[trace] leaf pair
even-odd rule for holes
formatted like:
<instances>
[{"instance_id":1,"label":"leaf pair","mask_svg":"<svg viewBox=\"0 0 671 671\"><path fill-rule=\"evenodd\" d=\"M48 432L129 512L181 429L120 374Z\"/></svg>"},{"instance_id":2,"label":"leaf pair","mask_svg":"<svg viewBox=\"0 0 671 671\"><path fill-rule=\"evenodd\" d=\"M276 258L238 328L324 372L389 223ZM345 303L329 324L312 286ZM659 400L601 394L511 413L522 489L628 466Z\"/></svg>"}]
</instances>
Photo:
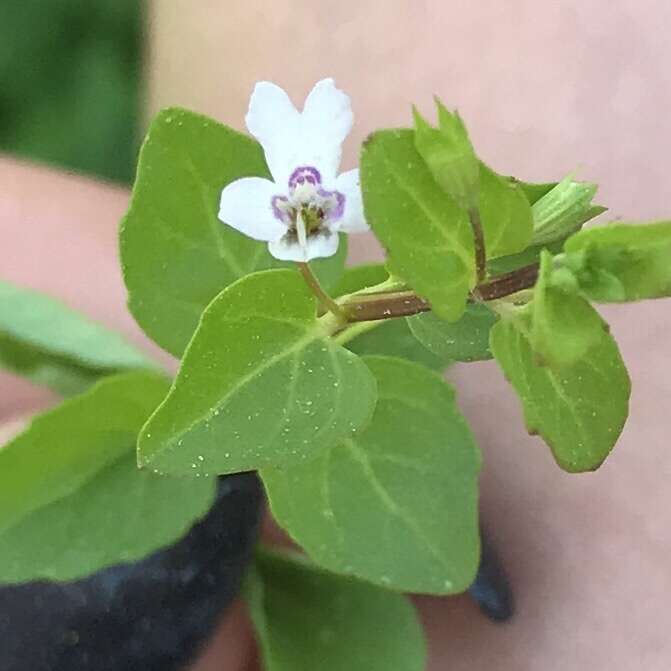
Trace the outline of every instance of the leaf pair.
<instances>
[{"instance_id":1,"label":"leaf pair","mask_svg":"<svg viewBox=\"0 0 671 671\"><path fill-rule=\"evenodd\" d=\"M456 409L453 392L438 376L419 365L388 357L359 357L331 341L324 321L316 319L316 303L296 271L276 270L254 274L230 286L206 309L171 391L143 429L139 445L141 463L169 473L229 473L260 468L276 518L321 566L399 590L445 593L464 591L473 579L478 559L477 490L478 452L466 424Z\"/></svg>"},{"instance_id":2,"label":"leaf pair","mask_svg":"<svg viewBox=\"0 0 671 671\"><path fill-rule=\"evenodd\" d=\"M630 382L616 346L603 321L586 299L620 301L670 295L671 266L668 262L669 227L665 224L635 229L615 226L578 233L566 241L564 254L555 262L542 246L555 244L554 251L581 225L604 210L592 204L596 186L577 183L568 178L557 184L527 184L500 177L481 164L476 190L473 168L474 154L463 124L439 104L439 129L433 129L416 113L416 131L381 131L370 137L362 153L362 185L367 218L388 252L390 268L430 302L434 312L407 320L413 333L434 355L468 361L495 356L523 402L528 429L545 437L561 467L574 471L591 470L603 462L616 440L627 417ZM486 306L466 306L468 295L476 283L473 242L466 211L478 203L490 269L504 273L540 259L541 273L531 306L498 323Z\"/></svg>"},{"instance_id":3,"label":"leaf pair","mask_svg":"<svg viewBox=\"0 0 671 671\"><path fill-rule=\"evenodd\" d=\"M430 302L437 315L449 321L457 321L463 314L468 296L476 282L473 235L468 214L438 182L416 146L416 133L410 130L379 131L370 137L363 149L361 163L363 197L367 220L388 252L390 269ZM498 176L483 164L478 163L479 189L478 203L488 259L513 254L526 248L533 233L531 206L519 185Z\"/></svg>"}]
</instances>

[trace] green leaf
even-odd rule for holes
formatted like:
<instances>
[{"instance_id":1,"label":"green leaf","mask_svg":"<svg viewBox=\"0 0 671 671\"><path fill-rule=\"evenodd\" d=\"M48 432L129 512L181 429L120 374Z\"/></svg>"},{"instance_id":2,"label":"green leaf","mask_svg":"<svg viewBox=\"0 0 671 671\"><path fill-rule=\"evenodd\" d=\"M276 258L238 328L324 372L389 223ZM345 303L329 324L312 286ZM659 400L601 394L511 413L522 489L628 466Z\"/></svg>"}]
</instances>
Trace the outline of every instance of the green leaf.
<instances>
[{"instance_id":1,"label":"green leaf","mask_svg":"<svg viewBox=\"0 0 671 671\"><path fill-rule=\"evenodd\" d=\"M487 258L491 259L516 253L522 251L530 244L533 232L532 210L526 195L519 185L498 175L485 165L480 163L480 196L479 203L480 217L484 235Z\"/></svg>"},{"instance_id":2,"label":"green leaf","mask_svg":"<svg viewBox=\"0 0 671 671\"><path fill-rule=\"evenodd\" d=\"M95 323L61 303L45 295L0 281L0 366L39 384L43 384L60 393L68 395L82 391L100 377L129 369L140 368L155 368L153 363L118 335Z\"/></svg>"},{"instance_id":3,"label":"green leaf","mask_svg":"<svg viewBox=\"0 0 671 671\"><path fill-rule=\"evenodd\" d=\"M375 382L369 370L358 357L330 340L329 321L316 319L316 301L298 273L290 270L272 270L246 277L223 291L208 307L186 352L178 375L168 396L150 419L141 434L139 444L140 463L166 472L231 473L273 465L296 464L333 445L368 422L375 404Z\"/></svg>"},{"instance_id":4,"label":"green leaf","mask_svg":"<svg viewBox=\"0 0 671 671\"><path fill-rule=\"evenodd\" d=\"M105 378L84 395L71 399L35 419L27 429L0 450L0 582L20 582L42 578L70 580L116 563L136 560L176 540L210 507L214 496L214 480L168 478L137 470L135 451L136 436L143 422L167 391L169 381L152 373L135 372Z\"/></svg>"},{"instance_id":5,"label":"green leaf","mask_svg":"<svg viewBox=\"0 0 671 671\"><path fill-rule=\"evenodd\" d=\"M671 222L664 221L645 225L629 224L611 224L607 226L585 230L574 235L566 241L564 265L573 271L581 289L590 300L605 302L623 302L671 296Z\"/></svg>"},{"instance_id":6,"label":"green leaf","mask_svg":"<svg viewBox=\"0 0 671 671\"><path fill-rule=\"evenodd\" d=\"M364 205L367 221L388 252L392 272L402 278L422 296L426 298L439 315L451 321L459 319L464 311L468 294L475 284L476 279L472 231L467 216L446 193L441 190L414 145L414 133L410 130L388 130L377 132L370 136L364 146L361 159L361 174Z\"/></svg>"},{"instance_id":7,"label":"green leaf","mask_svg":"<svg viewBox=\"0 0 671 671\"><path fill-rule=\"evenodd\" d=\"M379 354L398 357L414 361L437 371L445 369L450 364L450 359L438 357L421 344L412 333L404 319L390 319L372 323L364 323L351 326L350 328L360 330L360 334L347 341L345 347L360 355ZM356 292L379 284L387 279L388 274L383 264L366 264L346 269L334 291L336 297Z\"/></svg>"},{"instance_id":8,"label":"green leaf","mask_svg":"<svg viewBox=\"0 0 671 671\"><path fill-rule=\"evenodd\" d=\"M541 256L539 277L534 290L534 297L531 305L531 344L537 364L560 368L572 365L584 358L592 348L600 343L604 331L608 331L608 326L592 306L581 296L564 290L553 282L553 256L545 250Z\"/></svg>"},{"instance_id":9,"label":"green leaf","mask_svg":"<svg viewBox=\"0 0 671 671\"><path fill-rule=\"evenodd\" d=\"M423 632L414 608L407 597L369 585L327 573L299 558L263 553L248 576L246 591L249 608L260 646L266 671L390 671L424 671L426 663L426 648Z\"/></svg>"},{"instance_id":10,"label":"green leaf","mask_svg":"<svg viewBox=\"0 0 671 671\"><path fill-rule=\"evenodd\" d=\"M405 318L399 318L376 322L375 327L362 333L346 343L346 347L360 356L369 355L385 355L409 360L427 367L435 371L443 371L453 360L447 357L438 356L417 339L409 327Z\"/></svg>"},{"instance_id":11,"label":"green leaf","mask_svg":"<svg viewBox=\"0 0 671 671\"><path fill-rule=\"evenodd\" d=\"M415 147L427 165L437 184L463 209L467 211L477 206L480 178L479 164L471 143L465 126L458 113L450 113L440 101L436 98L439 120L439 128L432 128L416 109L412 108L415 124Z\"/></svg>"},{"instance_id":12,"label":"green leaf","mask_svg":"<svg viewBox=\"0 0 671 671\"><path fill-rule=\"evenodd\" d=\"M597 469L610 452L620 434L627 417L630 392L630 380L616 344L608 332L602 331L600 341L574 364L557 370L537 365L527 334L529 329L528 318L500 320L491 330L491 349L506 377L520 397L528 430L532 434L539 434L550 447L557 462L565 471L581 472Z\"/></svg>"},{"instance_id":13,"label":"green leaf","mask_svg":"<svg viewBox=\"0 0 671 671\"><path fill-rule=\"evenodd\" d=\"M579 229L587 221L606 211L604 207L593 205L592 201L598 189L597 184L573 181L569 175L533 204L533 243L537 245L545 244L558 240L562 240Z\"/></svg>"},{"instance_id":14,"label":"green leaf","mask_svg":"<svg viewBox=\"0 0 671 671\"><path fill-rule=\"evenodd\" d=\"M130 208L121 228L120 247L124 277L129 294L129 308L139 324L152 339L175 356L181 356L194 331L203 310L223 288L249 273L282 265L269 254L266 244L246 237L218 220L218 204L223 187L234 180L247 176L269 177L261 147L256 141L210 119L182 109L168 109L161 112L153 122L141 151L137 176ZM343 267L346 250L344 246L335 257L313 263L314 269L327 287L336 282Z\"/></svg>"},{"instance_id":15,"label":"green leaf","mask_svg":"<svg viewBox=\"0 0 671 671\"><path fill-rule=\"evenodd\" d=\"M470 362L491 359L492 355L489 346L489 335L491 329L497 320L496 314L485 305L480 303L468 305L465 313L459 321L452 323L445 322L431 312L407 318L408 325L415 337L430 351L442 360L451 359L457 361Z\"/></svg>"},{"instance_id":16,"label":"green leaf","mask_svg":"<svg viewBox=\"0 0 671 671\"><path fill-rule=\"evenodd\" d=\"M508 273L528 265L539 262L541 253L545 249L554 254L558 253L562 250L564 240L559 240L548 244L531 246L525 250L516 254L502 257L488 261L488 270L490 275L496 276Z\"/></svg>"},{"instance_id":17,"label":"green leaf","mask_svg":"<svg viewBox=\"0 0 671 671\"><path fill-rule=\"evenodd\" d=\"M367 357L365 361L377 379L379 400L370 426L314 460L284 469L265 469L261 471L274 517L319 565L338 573L350 575L400 591L440 594L460 593L472 583L479 561L478 500L477 478L481 459L468 426L456 407L453 389L438 375L416 364L386 357Z\"/></svg>"},{"instance_id":18,"label":"green leaf","mask_svg":"<svg viewBox=\"0 0 671 671\"><path fill-rule=\"evenodd\" d=\"M338 283L333 287L332 291L333 297L339 297L373 287L387 280L389 275L384 264L369 263L356 266L345 269Z\"/></svg>"}]
</instances>

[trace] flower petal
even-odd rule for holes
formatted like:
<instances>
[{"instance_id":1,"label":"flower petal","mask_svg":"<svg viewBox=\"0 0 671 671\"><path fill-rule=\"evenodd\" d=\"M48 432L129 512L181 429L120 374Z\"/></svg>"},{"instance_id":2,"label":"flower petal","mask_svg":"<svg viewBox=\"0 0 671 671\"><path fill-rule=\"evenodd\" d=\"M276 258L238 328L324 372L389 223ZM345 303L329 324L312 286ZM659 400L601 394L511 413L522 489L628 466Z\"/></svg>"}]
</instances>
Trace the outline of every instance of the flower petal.
<instances>
[{"instance_id":1,"label":"flower petal","mask_svg":"<svg viewBox=\"0 0 671 671\"><path fill-rule=\"evenodd\" d=\"M341 159L342 143L352 127L353 117L350 98L336 87L333 79L324 79L315 85L306 100L302 113L298 112L285 91L278 86L269 82L257 82L251 97L246 120L248 129L262 145L268 166L275 182L285 188L292 173L299 167L309 167L318 169L325 188L330 189L334 182Z\"/></svg>"},{"instance_id":2,"label":"flower petal","mask_svg":"<svg viewBox=\"0 0 671 671\"><path fill-rule=\"evenodd\" d=\"M359 170L355 169L343 173L338 176L335 182L335 189L345 197L343 216L332 224L331 229L348 233L355 233L368 231L370 228L365 219L364 215L359 175Z\"/></svg>"},{"instance_id":3,"label":"flower petal","mask_svg":"<svg viewBox=\"0 0 671 671\"><path fill-rule=\"evenodd\" d=\"M247 177L232 182L223 189L220 200L219 219L226 224L254 239L264 241L272 241L280 239L287 232L287 226L277 219L273 212L272 199L278 192L278 187L272 181L257 177Z\"/></svg>"},{"instance_id":4,"label":"flower petal","mask_svg":"<svg viewBox=\"0 0 671 671\"><path fill-rule=\"evenodd\" d=\"M333 79L329 78L320 81L315 85L306 99L301 116L302 148L301 165L314 165L321 173L326 186L335 177L340 164L343 142L351 130L353 123L353 115L350 98L344 92L337 88Z\"/></svg>"},{"instance_id":5,"label":"flower petal","mask_svg":"<svg viewBox=\"0 0 671 671\"><path fill-rule=\"evenodd\" d=\"M301 116L284 90L271 82L263 81L257 83L251 96L248 111L245 119L248 130L262 145L268 167L276 183L285 189L290 174L296 166L294 158L297 144L300 142L301 126L300 122Z\"/></svg>"},{"instance_id":6,"label":"flower petal","mask_svg":"<svg viewBox=\"0 0 671 671\"><path fill-rule=\"evenodd\" d=\"M270 242L268 246L270 253L279 260L299 262L306 262L316 258L323 258L332 256L336 253L339 243L339 238L338 234L330 231L326 231L314 236L308 237L306 248L301 247L296 240L285 236L279 240L274 242Z\"/></svg>"}]
</instances>

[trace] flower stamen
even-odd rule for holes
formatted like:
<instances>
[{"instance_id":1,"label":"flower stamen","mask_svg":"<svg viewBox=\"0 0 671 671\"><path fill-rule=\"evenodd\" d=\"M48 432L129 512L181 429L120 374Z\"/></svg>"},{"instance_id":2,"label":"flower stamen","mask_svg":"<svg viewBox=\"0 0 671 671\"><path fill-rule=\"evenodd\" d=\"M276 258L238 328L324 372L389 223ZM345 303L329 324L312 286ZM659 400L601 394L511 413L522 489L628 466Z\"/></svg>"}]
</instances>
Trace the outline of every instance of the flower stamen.
<instances>
[{"instance_id":1,"label":"flower stamen","mask_svg":"<svg viewBox=\"0 0 671 671\"><path fill-rule=\"evenodd\" d=\"M302 210L298 210L296 214L296 221L295 225L299 244L302 249L307 249L307 236L305 223L303 217Z\"/></svg>"}]
</instances>

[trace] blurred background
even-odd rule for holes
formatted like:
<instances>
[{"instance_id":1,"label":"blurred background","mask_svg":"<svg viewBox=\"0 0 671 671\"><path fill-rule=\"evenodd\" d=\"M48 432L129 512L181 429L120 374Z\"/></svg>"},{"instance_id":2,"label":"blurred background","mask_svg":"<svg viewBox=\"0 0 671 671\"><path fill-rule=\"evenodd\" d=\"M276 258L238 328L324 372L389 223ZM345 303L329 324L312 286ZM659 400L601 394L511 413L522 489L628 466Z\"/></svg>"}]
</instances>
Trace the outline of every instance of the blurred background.
<instances>
[{"instance_id":1,"label":"blurred background","mask_svg":"<svg viewBox=\"0 0 671 671\"><path fill-rule=\"evenodd\" d=\"M569 172L602 185L601 198L616 216L658 217L666 212L667 180L666 149L671 141L671 117L664 111L671 98L670 42L671 4L665 0L617 0L586 3L569 0L540 4L533 0L471 2L467 0L391 0L382 7L377 1L235 0L25 0L0 2L0 150L128 184L132 180L135 156L145 121L162 106L182 104L241 128L250 89L261 77L279 82L300 102L315 80L330 75L353 97L357 124L344 157L352 166L360 142L374 127L409 124L409 105L416 103L429 114L434 92L463 113L480 154L500 171L539 180L560 178Z\"/></svg>"},{"instance_id":2,"label":"blurred background","mask_svg":"<svg viewBox=\"0 0 671 671\"><path fill-rule=\"evenodd\" d=\"M142 4L136 0L4 0L0 5L0 150L124 183L131 182L138 136L137 122L140 106Z\"/></svg>"}]
</instances>

